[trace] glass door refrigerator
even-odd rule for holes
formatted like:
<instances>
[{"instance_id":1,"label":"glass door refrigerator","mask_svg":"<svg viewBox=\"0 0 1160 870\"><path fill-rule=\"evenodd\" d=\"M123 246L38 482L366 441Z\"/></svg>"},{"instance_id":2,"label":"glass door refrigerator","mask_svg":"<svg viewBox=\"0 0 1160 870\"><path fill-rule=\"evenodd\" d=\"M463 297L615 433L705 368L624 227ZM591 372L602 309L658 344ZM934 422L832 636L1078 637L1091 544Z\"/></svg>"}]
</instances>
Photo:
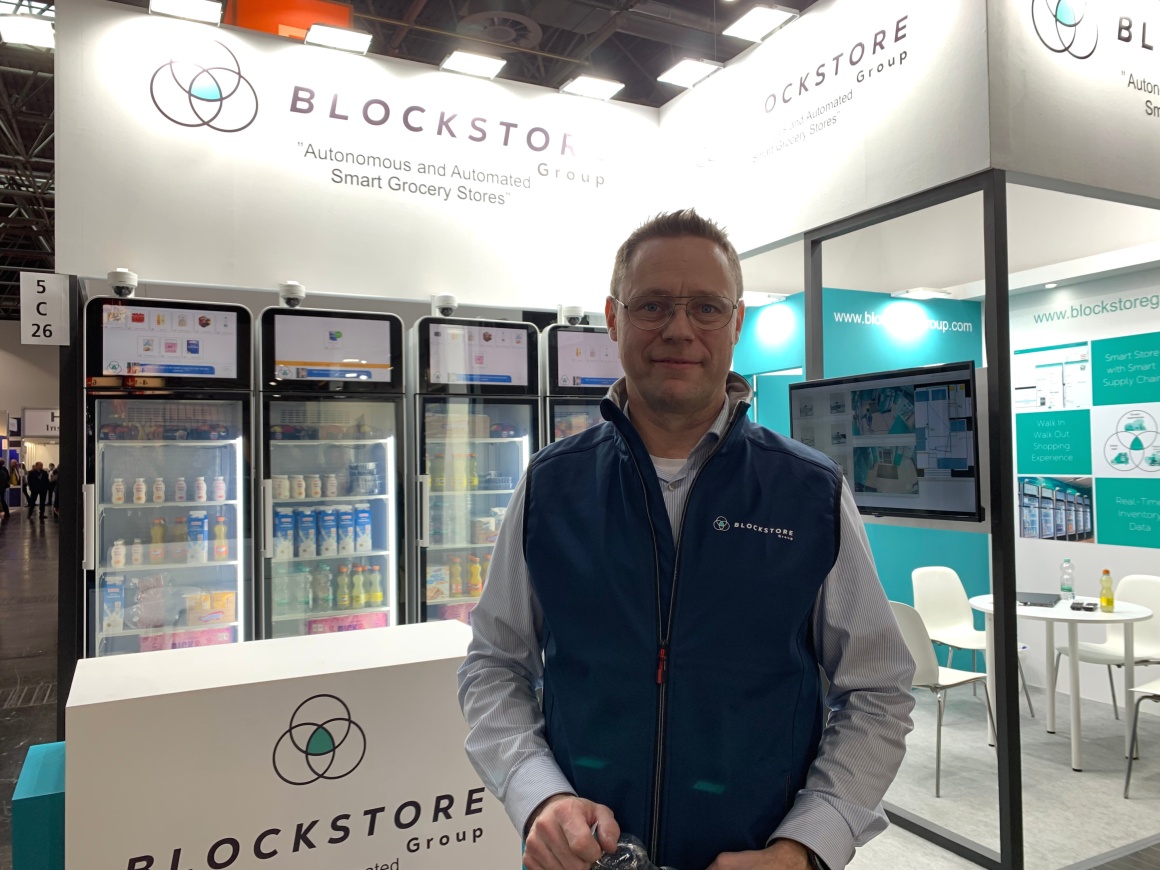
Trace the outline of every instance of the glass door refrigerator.
<instances>
[{"instance_id":1,"label":"glass door refrigerator","mask_svg":"<svg viewBox=\"0 0 1160 870\"><path fill-rule=\"evenodd\" d=\"M416 605L412 618L423 621L458 619L466 623L485 586L499 526L516 485L539 444L538 332L532 323L423 317L412 328L413 376L417 433L415 460L417 487Z\"/></svg>"},{"instance_id":2,"label":"glass door refrigerator","mask_svg":"<svg viewBox=\"0 0 1160 870\"><path fill-rule=\"evenodd\" d=\"M252 370L250 313L240 306L134 299L92 298L86 305L84 323L86 379L86 466L84 472L85 655L98 656L239 642L253 636L249 619L252 528L249 501Z\"/></svg>"},{"instance_id":3,"label":"glass door refrigerator","mask_svg":"<svg viewBox=\"0 0 1160 870\"><path fill-rule=\"evenodd\" d=\"M608 389L623 375L616 344L611 339L605 327L552 325L545 328L542 355L545 390L545 443L552 443L603 422L599 406Z\"/></svg>"},{"instance_id":4,"label":"glass door refrigerator","mask_svg":"<svg viewBox=\"0 0 1160 870\"><path fill-rule=\"evenodd\" d=\"M260 319L261 507L263 550L258 571L262 577L259 620L264 638L274 638L382 627L402 623L400 597L406 561L402 553L404 509L402 434L404 430L403 328L400 318L391 314L278 308L264 311Z\"/></svg>"}]
</instances>

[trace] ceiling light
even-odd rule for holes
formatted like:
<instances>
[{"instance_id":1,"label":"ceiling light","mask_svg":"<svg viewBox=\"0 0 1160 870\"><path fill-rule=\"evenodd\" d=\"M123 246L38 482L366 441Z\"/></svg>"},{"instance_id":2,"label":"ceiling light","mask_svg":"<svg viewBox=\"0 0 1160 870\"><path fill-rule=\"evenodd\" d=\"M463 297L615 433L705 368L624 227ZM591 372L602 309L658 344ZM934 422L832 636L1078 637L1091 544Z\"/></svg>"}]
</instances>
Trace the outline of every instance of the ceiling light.
<instances>
[{"instance_id":1,"label":"ceiling light","mask_svg":"<svg viewBox=\"0 0 1160 870\"><path fill-rule=\"evenodd\" d=\"M1056 283L1048 283L1046 284L1045 285L1045 289L1053 289L1057 287L1059 285Z\"/></svg>"},{"instance_id":2,"label":"ceiling light","mask_svg":"<svg viewBox=\"0 0 1160 870\"><path fill-rule=\"evenodd\" d=\"M756 308L785 301L787 297L782 294L767 293L750 291L744 291L742 300L748 309Z\"/></svg>"},{"instance_id":3,"label":"ceiling light","mask_svg":"<svg viewBox=\"0 0 1160 870\"><path fill-rule=\"evenodd\" d=\"M365 55L371 45L372 34L319 24L312 24L304 40L305 43Z\"/></svg>"},{"instance_id":4,"label":"ceiling light","mask_svg":"<svg viewBox=\"0 0 1160 870\"><path fill-rule=\"evenodd\" d=\"M699 59L685 58L665 72L658 76L658 81L672 84L680 87L691 88L722 68L723 64Z\"/></svg>"},{"instance_id":5,"label":"ceiling light","mask_svg":"<svg viewBox=\"0 0 1160 870\"><path fill-rule=\"evenodd\" d=\"M722 34L753 42L760 42L776 30L800 16L796 10L778 6L756 5L722 33Z\"/></svg>"},{"instance_id":6,"label":"ceiling light","mask_svg":"<svg viewBox=\"0 0 1160 870\"><path fill-rule=\"evenodd\" d=\"M950 298L951 295L949 291L937 288L920 287L907 290L899 291L892 293L892 297L899 298L905 298L919 300L925 300L935 298Z\"/></svg>"},{"instance_id":7,"label":"ceiling light","mask_svg":"<svg viewBox=\"0 0 1160 870\"><path fill-rule=\"evenodd\" d=\"M507 62L502 59L486 56L460 50L455 50L440 65L440 69L457 72L493 80Z\"/></svg>"},{"instance_id":8,"label":"ceiling light","mask_svg":"<svg viewBox=\"0 0 1160 870\"><path fill-rule=\"evenodd\" d=\"M159 14L216 25L220 24L222 13L222 3L217 0L149 0L149 13Z\"/></svg>"},{"instance_id":9,"label":"ceiling light","mask_svg":"<svg viewBox=\"0 0 1160 870\"><path fill-rule=\"evenodd\" d=\"M51 49L55 48L54 30L52 20L34 15L21 14L0 16L0 38L4 43Z\"/></svg>"},{"instance_id":10,"label":"ceiling light","mask_svg":"<svg viewBox=\"0 0 1160 870\"><path fill-rule=\"evenodd\" d=\"M560 92L604 100L608 100L624 88L624 83L587 75L581 75L572 79L560 88Z\"/></svg>"}]
</instances>

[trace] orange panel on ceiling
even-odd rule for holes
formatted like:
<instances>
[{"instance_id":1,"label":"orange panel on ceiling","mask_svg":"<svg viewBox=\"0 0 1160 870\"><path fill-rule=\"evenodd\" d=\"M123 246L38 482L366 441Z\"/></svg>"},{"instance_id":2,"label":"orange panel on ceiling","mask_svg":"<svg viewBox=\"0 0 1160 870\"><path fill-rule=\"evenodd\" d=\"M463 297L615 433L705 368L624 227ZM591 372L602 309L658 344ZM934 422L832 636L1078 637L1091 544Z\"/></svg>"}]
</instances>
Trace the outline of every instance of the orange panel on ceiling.
<instances>
[{"instance_id":1,"label":"orange panel on ceiling","mask_svg":"<svg viewBox=\"0 0 1160 870\"><path fill-rule=\"evenodd\" d=\"M302 40L311 25L316 23L349 29L352 25L352 10L349 4L324 0L229 0L222 23Z\"/></svg>"}]
</instances>

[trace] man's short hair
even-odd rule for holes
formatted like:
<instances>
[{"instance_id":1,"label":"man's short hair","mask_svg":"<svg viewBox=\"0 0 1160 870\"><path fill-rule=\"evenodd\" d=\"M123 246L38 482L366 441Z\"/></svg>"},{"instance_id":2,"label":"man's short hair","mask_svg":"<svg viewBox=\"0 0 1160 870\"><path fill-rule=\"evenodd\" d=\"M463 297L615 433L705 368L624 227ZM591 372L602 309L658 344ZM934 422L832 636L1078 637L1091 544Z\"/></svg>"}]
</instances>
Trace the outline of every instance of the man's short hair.
<instances>
[{"instance_id":1,"label":"man's short hair","mask_svg":"<svg viewBox=\"0 0 1160 870\"><path fill-rule=\"evenodd\" d=\"M620 299L620 289L627 278L633 257L641 244L654 239L674 239L684 237L692 237L706 239L717 245L725 255L735 287L736 301L741 299L743 288L743 277L739 257L725 230L712 220L698 215L693 207L678 211L658 214L637 228L620 247L616 255L610 289L613 299Z\"/></svg>"}]
</instances>

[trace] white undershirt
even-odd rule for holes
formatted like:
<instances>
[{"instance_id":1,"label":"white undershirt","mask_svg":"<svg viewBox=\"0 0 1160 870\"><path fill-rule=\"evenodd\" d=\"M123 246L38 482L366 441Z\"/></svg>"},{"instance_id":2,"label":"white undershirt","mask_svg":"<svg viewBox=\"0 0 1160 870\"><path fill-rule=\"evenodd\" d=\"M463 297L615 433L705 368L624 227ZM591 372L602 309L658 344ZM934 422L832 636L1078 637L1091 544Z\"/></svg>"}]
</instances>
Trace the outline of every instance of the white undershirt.
<instances>
[{"instance_id":1,"label":"white undershirt","mask_svg":"<svg viewBox=\"0 0 1160 870\"><path fill-rule=\"evenodd\" d=\"M662 458L649 454L652 460L658 477L662 482L668 482L677 476L687 463L687 458Z\"/></svg>"}]
</instances>

